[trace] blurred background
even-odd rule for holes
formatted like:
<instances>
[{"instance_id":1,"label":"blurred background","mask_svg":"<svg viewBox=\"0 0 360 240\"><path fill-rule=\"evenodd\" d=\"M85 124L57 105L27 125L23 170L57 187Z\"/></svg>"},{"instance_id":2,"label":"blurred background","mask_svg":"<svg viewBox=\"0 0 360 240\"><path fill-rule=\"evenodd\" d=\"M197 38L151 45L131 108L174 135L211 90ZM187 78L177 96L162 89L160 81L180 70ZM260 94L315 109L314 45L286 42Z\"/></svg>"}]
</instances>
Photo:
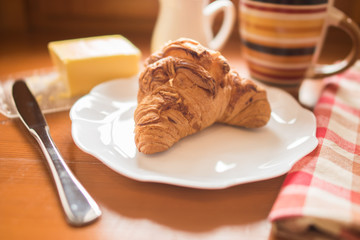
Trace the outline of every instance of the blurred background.
<instances>
[{"instance_id":1,"label":"blurred background","mask_svg":"<svg viewBox=\"0 0 360 240\"><path fill-rule=\"evenodd\" d=\"M135 44L146 48L150 46L151 35L154 28L157 17L159 5L158 0L50 0L0 0L0 63L7 62L1 55L9 57L17 57L11 52L20 47L31 53L33 48L42 48L46 53L47 42L57 40L80 37L92 36L104 34L122 34ZM332 51L335 45L345 49L339 52L346 54L351 44L349 37L338 29L330 28L323 52ZM340 9L360 24L360 0L335 0L335 6ZM238 30L238 21L236 23L231 36L231 40L226 44L225 49L233 48L234 46L240 50L240 38ZM223 18L220 13L215 21L214 28L215 33ZM239 0L232 0L238 10ZM145 49L144 55L148 54ZM0 75L2 74L1 67L0 68Z\"/></svg>"},{"instance_id":2,"label":"blurred background","mask_svg":"<svg viewBox=\"0 0 360 240\"><path fill-rule=\"evenodd\" d=\"M158 12L158 0L52 0L0 0L0 32L2 36L10 34L53 34L86 35L116 33L127 35L134 35L141 34L145 37L149 37L154 27ZM360 22L360 0L337 0L334 5L347 14L359 24ZM238 37L237 27L234 27L232 37ZM232 0L237 9L239 0ZM218 16L217 22L221 22L221 16Z\"/></svg>"}]
</instances>

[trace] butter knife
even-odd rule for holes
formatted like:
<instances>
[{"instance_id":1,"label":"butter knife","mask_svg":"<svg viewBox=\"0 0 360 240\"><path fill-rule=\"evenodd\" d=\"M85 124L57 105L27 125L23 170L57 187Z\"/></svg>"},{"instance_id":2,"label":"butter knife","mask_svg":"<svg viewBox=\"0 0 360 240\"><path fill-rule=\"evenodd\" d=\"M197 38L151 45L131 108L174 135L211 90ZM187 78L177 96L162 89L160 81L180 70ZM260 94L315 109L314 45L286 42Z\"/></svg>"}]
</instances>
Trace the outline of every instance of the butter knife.
<instances>
[{"instance_id":1,"label":"butter knife","mask_svg":"<svg viewBox=\"0 0 360 240\"><path fill-rule=\"evenodd\" d=\"M75 226L83 226L95 220L102 214L97 204L89 194L72 173L66 164L50 135L49 128L36 100L23 80L16 80L13 86L12 92L15 105L22 121L29 131L38 142L44 154L53 177L57 189L61 204L65 213L68 223Z\"/></svg>"}]
</instances>

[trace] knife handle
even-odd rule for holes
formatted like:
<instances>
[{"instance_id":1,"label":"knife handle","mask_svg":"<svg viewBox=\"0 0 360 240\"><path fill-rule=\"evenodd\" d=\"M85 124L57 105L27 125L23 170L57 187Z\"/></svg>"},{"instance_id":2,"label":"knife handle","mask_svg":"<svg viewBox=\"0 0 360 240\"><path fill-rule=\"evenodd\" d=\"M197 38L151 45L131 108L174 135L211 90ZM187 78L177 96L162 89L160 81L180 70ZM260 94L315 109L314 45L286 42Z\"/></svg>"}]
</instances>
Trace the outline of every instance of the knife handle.
<instances>
[{"instance_id":1,"label":"knife handle","mask_svg":"<svg viewBox=\"0 0 360 240\"><path fill-rule=\"evenodd\" d=\"M61 203L68 221L71 225L80 226L87 224L98 218L102 214L97 204L72 173L66 164L56 146L50 135L48 126L44 127L40 127L36 129L30 129L30 131L38 142L45 156L57 188Z\"/></svg>"}]
</instances>

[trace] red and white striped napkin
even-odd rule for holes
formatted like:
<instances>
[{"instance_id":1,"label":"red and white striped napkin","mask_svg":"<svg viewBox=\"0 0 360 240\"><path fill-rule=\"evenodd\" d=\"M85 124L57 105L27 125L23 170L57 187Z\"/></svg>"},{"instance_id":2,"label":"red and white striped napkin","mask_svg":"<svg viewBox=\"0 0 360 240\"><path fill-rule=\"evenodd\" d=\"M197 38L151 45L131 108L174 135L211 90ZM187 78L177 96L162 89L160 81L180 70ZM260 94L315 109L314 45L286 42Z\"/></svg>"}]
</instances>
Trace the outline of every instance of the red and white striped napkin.
<instances>
[{"instance_id":1,"label":"red and white striped napkin","mask_svg":"<svg viewBox=\"0 0 360 240\"><path fill-rule=\"evenodd\" d=\"M324 79L325 87L314 110L317 121L317 129L316 134L320 144L314 151L297 162L290 171L286 177L280 192L270 213L269 218L272 222L275 235L288 239L360 239L360 61L353 68L341 74Z\"/></svg>"}]
</instances>

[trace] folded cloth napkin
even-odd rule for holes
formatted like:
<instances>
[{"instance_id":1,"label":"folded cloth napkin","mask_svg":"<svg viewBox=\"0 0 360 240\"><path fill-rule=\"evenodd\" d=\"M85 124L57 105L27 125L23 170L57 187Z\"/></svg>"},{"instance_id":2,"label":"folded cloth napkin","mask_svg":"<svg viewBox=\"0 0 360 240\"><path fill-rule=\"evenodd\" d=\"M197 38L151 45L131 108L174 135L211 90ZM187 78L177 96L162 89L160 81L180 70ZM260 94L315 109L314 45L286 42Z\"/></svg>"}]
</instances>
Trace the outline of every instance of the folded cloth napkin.
<instances>
[{"instance_id":1,"label":"folded cloth napkin","mask_svg":"<svg viewBox=\"0 0 360 240\"><path fill-rule=\"evenodd\" d=\"M316 135L320 143L315 150L297 162L288 173L278 196L270 213L269 218L273 225L274 235L282 239L360 239L360 61L353 68L341 74L324 79L325 86L314 109L317 122L317 128Z\"/></svg>"}]
</instances>

